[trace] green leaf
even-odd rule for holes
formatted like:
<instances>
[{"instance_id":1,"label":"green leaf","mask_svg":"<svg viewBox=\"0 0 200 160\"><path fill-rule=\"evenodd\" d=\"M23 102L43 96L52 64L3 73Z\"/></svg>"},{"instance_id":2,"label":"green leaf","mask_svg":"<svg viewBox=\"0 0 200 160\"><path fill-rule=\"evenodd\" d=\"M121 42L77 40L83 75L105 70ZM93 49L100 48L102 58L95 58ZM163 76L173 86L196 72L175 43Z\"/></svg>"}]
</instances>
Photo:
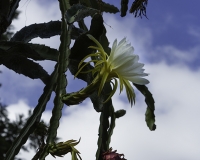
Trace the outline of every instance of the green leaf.
<instances>
[{"instance_id":1,"label":"green leaf","mask_svg":"<svg viewBox=\"0 0 200 160\"><path fill-rule=\"evenodd\" d=\"M90 7L95 9L99 9L98 8L94 8L96 7L92 6L90 0L80 0L80 4L85 5L83 6ZM93 1L95 0L91 0ZM98 4L97 5L98 7Z\"/></svg>"},{"instance_id":2,"label":"green leaf","mask_svg":"<svg viewBox=\"0 0 200 160\"><path fill-rule=\"evenodd\" d=\"M57 66L58 64L58 76L56 86L56 95L54 99L54 107L52 111L52 116L50 120L50 124L48 132L47 143L47 145L53 144L55 142L59 125L59 121L62 115L62 109L64 105L62 101L61 100L60 95L65 94L66 94L66 91L67 81L65 73L67 69L69 63L69 59L68 59L70 52L69 46L70 46L71 41L71 37L70 37L72 29L72 26L70 25L68 26L64 18L64 13L67 9L68 5L67 1L63 0L61 0L60 3L60 8L62 15L62 19L61 28L62 30L60 39L61 41L59 49L60 55L59 53L58 61Z\"/></svg>"},{"instance_id":3,"label":"green leaf","mask_svg":"<svg viewBox=\"0 0 200 160\"><path fill-rule=\"evenodd\" d=\"M57 61L59 53L58 50L54 49L44 45L36 44L27 43L19 42L13 42L3 41L1 42L0 43L0 49L2 49L6 51L8 53L5 55L0 54L0 58L2 58L2 56L22 56L28 58L30 58L34 60L48 60Z\"/></svg>"},{"instance_id":4,"label":"green leaf","mask_svg":"<svg viewBox=\"0 0 200 160\"><path fill-rule=\"evenodd\" d=\"M103 18L101 14L95 14L92 19L90 29L88 33L86 34L91 34L95 39L99 40L100 36L102 35L105 28L106 27L102 24L104 23Z\"/></svg>"},{"instance_id":5,"label":"green leaf","mask_svg":"<svg viewBox=\"0 0 200 160\"><path fill-rule=\"evenodd\" d=\"M60 35L61 29L61 22L59 21L49 21L51 22L44 23L32 24L28 26L26 26L21 29L17 32L15 34L11 39L10 41L18 41L26 43L30 42L33 39L38 37L43 38L50 38L57 35Z\"/></svg>"},{"instance_id":6,"label":"green leaf","mask_svg":"<svg viewBox=\"0 0 200 160\"><path fill-rule=\"evenodd\" d=\"M112 99L110 99L105 103L103 103L103 105L100 117L99 133L98 144L98 148L96 154L96 159L98 160L100 157L102 153L102 151L106 151L110 148L109 146L111 141L111 137L113 133L113 131L115 127L115 120L116 120L114 108L112 103ZM105 100L107 100L110 94L111 91L112 93L112 89L110 83L106 83L102 91L101 95L97 98L96 97L96 101L102 103L101 101L105 102ZM92 103L94 104L94 108L99 107L99 104L97 103ZM110 117L110 121L109 123L109 119Z\"/></svg>"},{"instance_id":7,"label":"green leaf","mask_svg":"<svg viewBox=\"0 0 200 160\"><path fill-rule=\"evenodd\" d=\"M90 7L92 8L99 9L98 0L88 0L90 1L91 6ZM85 0L87 1L89 1L87 0Z\"/></svg>"},{"instance_id":8,"label":"green leaf","mask_svg":"<svg viewBox=\"0 0 200 160\"><path fill-rule=\"evenodd\" d=\"M92 16L100 11L97 10L92 8L90 8L80 4L76 4L74 5L68 10L67 11L65 15L66 17L66 19L68 23L72 23L76 21L79 21L83 19L88 16Z\"/></svg>"},{"instance_id":9,"label":"green leaf","mask_svg":"<svg viewBox=\"0 0 200 160\"><path fill-rule=\"evenodd\" d=\"M126 114L126 110L122 109L115 112L115 117L118 118L119 118L125 115Z\"/></svg>"},{"instance_id":10,"label":"green leaf","mask_svg":"<svg viewBox=\"0 0 200 160\"><path fill-rule=\"evenodd\" d=\"M112 100L110 99L107 103L103 104L103 108L101 109L103 109L100 116L100 117L99 134L97 135L99 135L97 145L98 143L98 148L96 154L96 158L97 160L101 157L102 151L107 151L109 148L110 139L113 132L113 130L115 126L115 118L113 119L111 129L109 123L109 118L112 113L111 113L113 105L112 107ZM104 102L108 97L107 95L106 98L105 97Z\"/></svg>"},{"instance_id":11,"label":"green leaf","mask_svg":"<svg viewBox=\"0 0 200 160\"><path fill-rule=\"evenodd\" d=\"M79 37L78 38L75 42L72 48L71 49L71 53L69 57L71 59L79 60L80 61L86 56L89 54L93 53L94 50L87 47L92 46L96 45L95 44L93 41L88 38L87 34L90 34L98 40L100 40L99 39L103 32L104 27L105 28L103 24L103 19L101 15L100 14L96 14L92 19L91 23L90 30L84 34L83 34Z\"/></svg>"},{"instance_id":12,"label":"green leaf","mask_svg":"<svg viewBox=\"0 0 200 160\"><path fill-rule=\"evenodd\" d=\"M61 117L62 113L63 103L60 98L61 93L62 94L66 94L66 90L67 82L66 78L65 73L67 69L68 61L68 57L70 52L69 47L71 41L70 37L71 29L66 24L63 17L62 25L61 42L59 49L60 54L58 58L59 58L58 65L58 76L56 88L56 95L54 101L54 107L52 111L52 116L50 121L50 125L48 133L49 136L48 137L47 142L52 143L54 142L57 134L57 130L59 125L59 121ZM60 3L60 7L63 8L65 7L61 7L61 4ZM61 11L63 12L62 8Z\"/></svg>"},{"instance_id":13,"label":"green leaf","mask_svg":"<svg viewBox=\"0 0 200 160\"><path fill-rule=\"evenodd\" d=\"M46 107L46 105L50 98L52 92L55 86L55 84L54 86L57 76L57 70L54 70L54 72L52 74L48 84L44 87L43 93L39 99L38 101L38 105L35 108L32 115L31 116L28 120L26 124L22 130L21 130L20 134L17 138L13 143L11 147L7 153L6 156L5 160L13 160L14 156L18 153L23 144L25 144L29 136L35 129L35 124L39 122L40 122L41 116Z\"/></svg>"},{"instance_id":14,"label":"green leaf","mask_svg":"<svg viewBox=\"0 0 200 160\"><path fill-rule=\"evenodd\" d=\"M58 61L58 59L59 53L57 49L51 48L47 46L39 44L32 44L28 43L30 44L26 44L31 47L31 49L35 51L35 53L36 51L38 55L41 55L39 56L46 60Z\"/></svg>"},{"instance_id":15,"label":"green leaf","mask_svg":"<svg viewBox=\"0 0 200 160\"><path fill-rule=\"evenodd\" d=\"M155 108L154 103L155 103L151 93L145 85L141 85L135 84L134 85L145 97L145 101L147 105L147 109L145 115L146 117L145 118L147 125L151 131L154 131L156 128L155 121L155 117L154 112Z\"/></svg>"},{"instance_id":16,"label":"green leaf","mask_svg":"<svg viewBox=\"0 0 200 160\"><path fill-rule=\"evenodd\" d=\"M29 47L28 44L27 44L20 42L13 42L4 41L0 42L0 48L6 51L7 53L7 55L1 55L1 57L4 56L22 56L28 58L30 58L36 60L44 60L40 55Z\"/></svg>"},{"instance_id":17,"label":"green leaf","mask_svg":"<svg viewBox=\"0 0 200 160\"><path fill-rule=\"evenodd\" d=\"M121 0L121 17L127 16L126 15L128 8L128 1L130 0Z\"/></svg>"},{"instance_id":18,"label":"green leaf","mask_svg":"<svg viewBox=\"0 0 200 160\"><path fill-rule=\"evenodd\" d=\"M54 36L62 34L61 33L61 21L52 21L45 23L33 24L26 26L20 30L12 37L10 41L14 42L18 41L22 42L27 43L33 39L38 37L43 38L50 38ZM78 35L79 37L84 31L80 29L73 26L71 36L72 39L77 39Z\"/></svg>"},{"instance_id":19,"label":"green leaf","mask_svg":"<svg viewBox=\"0 0 200 160\"><path fill-rule=\"evenodd\" d=\"M1 0L0 3L0 19L3 19L1 20L6 19L7 19L7 17L9 13L10 4L8 0Z\"/></svg>"},{"instance_id":20,"label":"green leaf","mask_svg":"<svg viewBox=\"0 0 200 160\"><path fill-rule=\"evenodd\" d=\"M102 2L104 1L94 0L80 0L81 4L85 5L85 6L93 8L102 12L115 13L119 12L119 9L115 6L108 3Z\"/></svg>"},{"instance_id":21,"label":"green leaf","mask_svg":"<svg viewBox=\"0 0 200 160\"><path fill-rule=\"evenodd\" d=\"M115 13L119 12L119 9L113 5L109 4L110 3L100 2L100 4L99 4L101 8L102 11L110 13Z\"/></svg>"},{"instance_id":22,"label":"green leaf","mask_svg":"<svg viewBox=\"0 0 200 160\"><path fill-rule=\"evenodd\" d=\"M64 104L63 103L60 98L60 95L65 94L66 94L66 90L65 89L67 85L67 80L65 74L66 71L69 63L69 59L68 59L70 52L69 48L71 40L70 33L71 35L71 27L67 25L64 18L65 14L64 12L70 7L69 2L69 0L60 0L59 3L60 8L62 16L62 20L61 27L62 30L60 39L61 41L59 49L60 55L59 53L58 62L55 68L58 68L58 75L56 89L56 95L54 99L54 107L52 111L52 116L50 120L50 125L49 127L47 141L46 139L47 144L44 149L40 156L40 160L45 160L45 158L48 154L49 152L48 150L50 145L54 144L57 134L57 130L59 126L59 121L62 115L62 109Z\"/></svg>"},{"instance_id":23,"label":"green leaf","mask_svg":"<svg viewBox=\"0 0 200 160\"><path fill-rule=\"evenodd\" d=\"M99 41L102 46L107 54L109 55L111 51L111 48L109 47L109 43L108 39L106 35L107 32L105 27L104 26L103 32L101 36Z\"/></svg>"},{"instance_id":24,"label":"green leaf","mask_svg":"<svg viewBox=\"0 0 200 160\"><path fill-rule=\"evenodd\" d=\"M99 131L98 136L98 141L97 142L98 148L96 152L96 160L98 160L102 152L101 149L102 151L101 147L102 149L102 142L103 130L103 126L102 122L104 117L103 118L103 113L101 113L100 118L100 123L98 133Z\"/></svg>"},{"instance_id":25,"label":"green leaf","mask_svg":"<svg viewBox=\"0 0 200 160\"><path fill-rule=\"evenodd\" d=\"M0 3L0 36L5 32L9 24L7 20L8 18L10 8L10 4L8 0L1 0Z\"/></svg>"},{"instance_id":26,"label":"green leaf","mask_svg":"<svg viewBox=\"0 0 200 160\"><path fill-rule=\"evenodd\" d=\"M110 118L111 116L110 121L110 125L108 131L108 139L107 146L108 150L110 147L109 146L111 141L111 137L113 133L115 126L115 122L116 118L120 118L118 117L116 117L116 112L115 114L114 107L112 106L110 106L110 112L109 110L110 114Z\"/></svg>"},{"instance_id":27,"label":"green leaf","mask_svg":"<svg viewBox=\"0 0 200 160\"><path fill-rule=\"evenodd\" d=\"M45 83L47 83L49 76L47 72L43 69L43 67L29 59L26 58L26 57L19 55L12 55L12 51L11 53L7 53L5 50L1 51L3 49L0 49L0 65L1 64L5 65L7 68L11 69L17 73L22 74L30 78L35 79L40 79Z\"/></svg>"}]
</instances>

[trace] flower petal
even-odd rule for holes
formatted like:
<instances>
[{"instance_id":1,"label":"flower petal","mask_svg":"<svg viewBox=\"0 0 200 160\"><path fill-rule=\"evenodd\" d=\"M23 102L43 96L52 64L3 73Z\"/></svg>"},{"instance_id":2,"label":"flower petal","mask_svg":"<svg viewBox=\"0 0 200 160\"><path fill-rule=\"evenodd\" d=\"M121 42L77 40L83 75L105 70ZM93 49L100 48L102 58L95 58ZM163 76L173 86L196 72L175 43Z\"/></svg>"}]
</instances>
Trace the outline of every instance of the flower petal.
<instances>
[{"instance_id":1,"label":"flower petal","mask_svg":"<svg viewBox=\"0 0 200 160\"><path fill-rule=\"evenodd\" d=\"M118 72L123 75L127 73L132 73L135 74L133 73L143 72L142 68L143 66L144 65L139 63L131 64L130 65L131 61L129 61L127 62L118 68L115 69L115 72Z\"/></svg>"},{"instance_id":2,"label":"flower petal","mask_svg":"<svg viewBox=\"0 0 200 160\"><path fill-rule=\"evenodd\" d=\"M120 48L117 48L114 55L112 60L114 61L119 58L122 57L128 57L133 54L134 49L132 48L134 47L128 46L124 46Z\"/></svg>"},{"instance_id":3,"label":"flower petal","mask_svg":"<svg viewBox=\"0 0 200 160\"><path fill-rule=\"evenodd\" d=\"M136 76L132 77L126 77L128 80L132 82L140 85L144 85L149 83L149 81L147 79L143 78L142 78L139 76Z\"/></svg>"},{"instance_id":4,"label":"flower petal","mask_svg":"<svg viewBox=\"0 0 200 160\"><path fill-rule=\"evenodd\" d=\"M128 80L124 80L124 84L126 89L126 92L128 99L131 104L132 107L133 101L135 104L135 95L134 90L131 85L129 81Z\"/></svg>"},{"instance_id":5,"label":"flower petal","mask_svg":"<svg viewBox=\"0 0 200 160\"><path fill-rule=\"evenodd\" d=\"M116 47L117 48L113 49L114 53L113 51L112 54L111 58L114 60L116 56L117 58L118 54L122 53L120 52L122 49L123 47L123 50L125 46L126 48L129 47L125 45L127 45L125 37L124 39L122 39Z\"/></svg>"},{"instance_id":6,"label":"flower petal","mask_svg":"<svg viewBox=\"0 0 200 160\"><path fill-rule=\"evenodd\" d=\"M112 69L120 69L118 70L123 69L124 69L128 67L128 68L133 65L133 63L134 57L130 57L128 58L124 56L125 57L120 58L122 59L118 59L113 63L112 64Z\"/></svg>"},{"instance_id":7,"label":"flower petal","mask_svg":"<svg viewBox=\"0 0 200 160\"><path fill-rule=\"evenodd\" d=\"M117 45L117 39L115 39L115 41L113 43L111 50L110 57L113 57L114 54L113 53L115 52Z\"/></svg>"}]
</instances>

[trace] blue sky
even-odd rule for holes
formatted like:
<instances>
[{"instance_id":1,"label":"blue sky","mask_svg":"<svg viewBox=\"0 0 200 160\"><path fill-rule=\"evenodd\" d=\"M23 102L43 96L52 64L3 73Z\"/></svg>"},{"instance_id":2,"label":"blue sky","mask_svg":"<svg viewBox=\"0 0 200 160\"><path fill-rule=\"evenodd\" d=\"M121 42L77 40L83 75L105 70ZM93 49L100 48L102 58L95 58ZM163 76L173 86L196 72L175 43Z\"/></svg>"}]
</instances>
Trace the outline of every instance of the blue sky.
<instances>
[{"instance_id":1,"label":"blue sky","mask_svg":"<svg viewBox=\"0 0 200 160\"><path fill-rule=\"evenodd\" d=\"M137 92L136 102L135 106L131 107L127 100L124 92L120 95L116 93L113 99L115 109L127 109L127 114L118 120L112 140L111 146L120 153L124 153L127 159L153 160L157 159L168 160L200 160L199 150L200 146L200 137L199 139L200 127L199 123L200 103L199 95L200 87L200 67L199 63L200 57L200 49L199 45L200 39L200 30L199 11L198 7L200 4L199 0L187 1L155 1L149 0L147 11L148 20L144 17L135 19L133 15L128 14L128 16L121 18L119 13L115 15L104 14L104 19L107 30L108 37L111 44L116 38L120 40L126 36L135 49L134 53L140 55L140 62L145 63L145 71L150 74L147 78L151 81L148 86L154 97L156 106L156 118L157 130L153 132L149 131L145 124L144 115L146 107L143 96ZM94 111L91 103L87 100L80 105L83 106L64 107L63 112L65 116L62 117L58 136L64 140L81 138L81 144L77 147L80 151L83 159L94 159L96 148L97 134L99 119L99 114ZM3 72L0 76L0 81L3 85L0 89L0 93L1 101L9 105L10 117L14 119L16 113L26 112L30 107L34 108L42 92L44 85L40 80L32 80L7 69L3 65L0 68ZM60 14L57 1L50 2L37 0L29 2L22 0L19 8L22 12L18 21L14 21L15 30L18 30L26 25L37 23L47 22L51 20L60 20ZM59 37L57 36L50 39L35 39L32 43L44 43L54 48L59 48ZM69 85L67 91L75 91L86 85L78 80L74 81L72 76L68 76ZM54 67L54 63L42 62L44 68L51 72ZM47 123L51 115L51 110L47 110L44 114L43 118ZM25 157L30 158L32 154L20 153ZM49 102L48 109L52 108L52 102ZM92 154L88 154L88 150L90 150ZM49 156L48 160L54 159ZM89 22L89 17L86 22ZM113 0L109 2L116 2Z\"/></svg>"}]
</instances>

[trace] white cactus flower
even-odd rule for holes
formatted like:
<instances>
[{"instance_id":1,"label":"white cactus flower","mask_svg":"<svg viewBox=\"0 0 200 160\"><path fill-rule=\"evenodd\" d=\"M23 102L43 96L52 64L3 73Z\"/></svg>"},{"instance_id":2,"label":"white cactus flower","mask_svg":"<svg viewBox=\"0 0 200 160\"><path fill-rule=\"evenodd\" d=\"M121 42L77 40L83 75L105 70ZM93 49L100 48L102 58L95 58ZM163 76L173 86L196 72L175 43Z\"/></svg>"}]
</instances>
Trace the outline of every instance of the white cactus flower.
<instances>
[{"instance_id":1,"label":"white cactus flower","mask_svg":"<svg viewBox=\"0 0 200 160\"><path fill-rule=\"evenodd\" d=\"M149 83L149 81L143 77L148 75L149 74L145 73L143 68L144 64L138 62L140 56L133 54L134 49L133 49L132 45L127 43L126 38L123 38L117 45L117 40L115 40L112 46L111 51L109 56L104 50L102 46L93 36L89 35L87 35L90 39L96 43L97 47L95 46L91 46L88 48L92 48L98 50L98 52L91 54L87 56L80 62L79 67L84 61L86 59L89 57L94 57L92 56L98 57L94 60L92 60L81 67L79 71L78 71L76 75L81 71L84 66L91 62L95 62L93 73L97 73L98 72L100 74L97 74L98 78L93 80L97 81L97 79L101 81L99 87L98 93L100 94L102 90L105 83L114 79L115 83L113 85L113 91L109 97L109 98L112 97L116 90L118 85L116 78L118 78L120 83L120 94L123 89L124 85L125 86L127 97L132 106L134 99L135 101L135 96L133 88L130 83L130 82L141 85L144 85Z\"/></svg>"}]
</instances>

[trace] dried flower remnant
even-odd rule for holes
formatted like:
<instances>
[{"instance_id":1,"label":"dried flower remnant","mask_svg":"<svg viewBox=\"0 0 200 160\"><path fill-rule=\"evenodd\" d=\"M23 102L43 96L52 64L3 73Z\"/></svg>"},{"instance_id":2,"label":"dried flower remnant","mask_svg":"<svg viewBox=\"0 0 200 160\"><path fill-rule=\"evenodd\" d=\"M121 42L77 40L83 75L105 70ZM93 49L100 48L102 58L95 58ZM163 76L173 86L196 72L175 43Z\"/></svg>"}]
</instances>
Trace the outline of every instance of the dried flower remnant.
<instances>
[{"instance_id":1,"label":"dried flower remnant","mask_svg":"<svg viewBox=\"0 0 200 160\"><path fill-rule=\"evenodd\" d=\"M71 152L72 158L72 160L78 160L77 156L78 154L79 159L82 160L79 154L81 153L75 148L73 147L75 146L81 141L79 140L80 141L73 140L69 140L65 142L60 142L56 144L52 144L50 147L49 152L55 159L55 156L62 157L64 157L62 156L70 152Z\"/></svg>"},{"instance_id":2,"label":"dried flower remnant","mask_svg":"<svg viewBox=\"0 0 200 160\"><path fill-rule=\"evenodd\" d=\"M124 158L124 154L115 153L118 151L116 150L112 151L112 146L110 149L102 154L103 158L103 160L127 160Z\"/></svg>"}]
</instances>

